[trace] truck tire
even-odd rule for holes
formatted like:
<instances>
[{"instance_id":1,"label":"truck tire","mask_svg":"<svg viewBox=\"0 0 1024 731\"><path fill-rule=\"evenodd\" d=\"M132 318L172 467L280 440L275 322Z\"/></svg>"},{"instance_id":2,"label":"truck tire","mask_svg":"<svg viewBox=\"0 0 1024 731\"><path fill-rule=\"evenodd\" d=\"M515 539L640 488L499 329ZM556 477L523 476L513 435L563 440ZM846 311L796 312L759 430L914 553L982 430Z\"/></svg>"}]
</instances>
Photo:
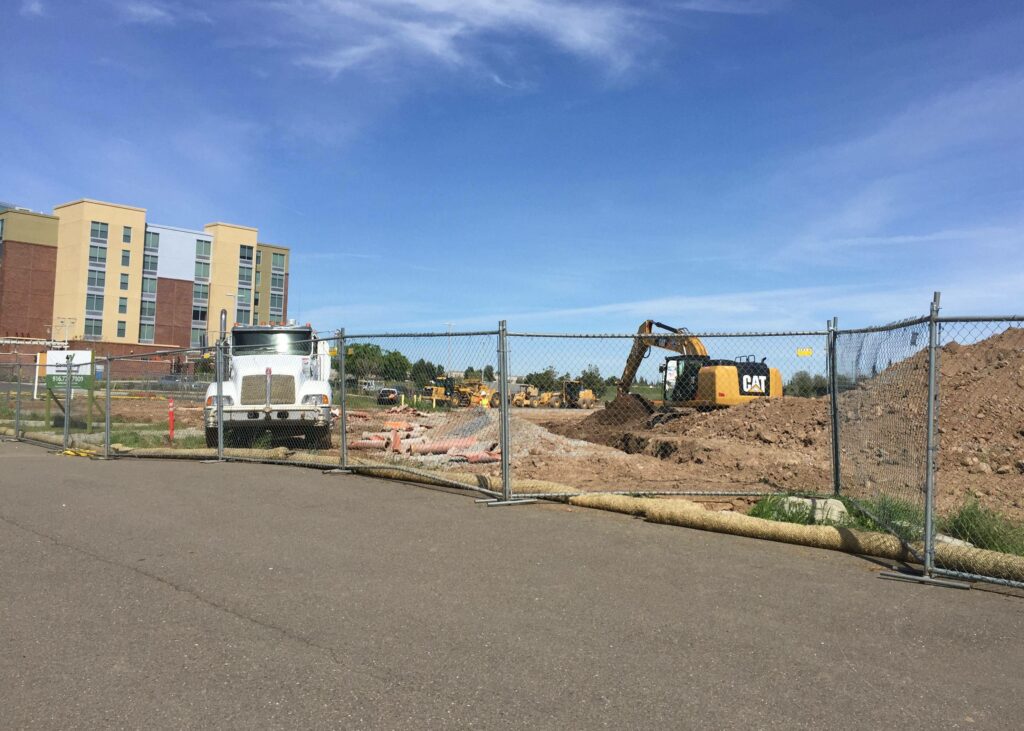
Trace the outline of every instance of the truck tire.
<instances>
[{"instance_id":1,"label":"truck tire","mask_svg":"<svg viewBox=\"0 0 1024 731\"><path fill-rule=\"evenodd\" d=\"M205 431L206 448L217 448L218 444L218 431L216 427L211 428L206 426Z\"/></svg>"},{"instance_id":2,"label":"truck tire","mask_svg":"<svg viewBox=\"0 0 1024 731\"><path fill-rule=\"evenodd\" d=\"M308 448L316 450L330 449L332 445L331 440L331 430L329 426L315 427L308 430L306 434L306 440Z\"/></svg>"}]
</instances>

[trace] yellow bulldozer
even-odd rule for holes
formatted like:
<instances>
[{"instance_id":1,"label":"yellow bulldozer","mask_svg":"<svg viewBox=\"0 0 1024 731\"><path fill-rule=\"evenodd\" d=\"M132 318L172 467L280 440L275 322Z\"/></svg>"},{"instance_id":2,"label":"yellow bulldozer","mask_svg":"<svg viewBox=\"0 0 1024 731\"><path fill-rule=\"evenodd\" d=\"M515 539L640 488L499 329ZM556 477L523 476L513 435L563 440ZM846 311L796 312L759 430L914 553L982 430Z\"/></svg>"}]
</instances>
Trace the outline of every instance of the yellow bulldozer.
<instances>
[{"instance_id":1,"label":"yellow bulldozer","mask_svg":"<svg viewBox=\"0 0 1024 731\"><path fill-rule=\"evenodd\" d=\"M536 386L530 385L526 385L523 389L513 394L510 402L512 406L519 408L524 408L537 407L541 395L539 390Z\"/></svg>"},{"instance_id":2,"label":"yellow bulldozer","mask_svg":"<svg viewBox=\"0 0 1024 731\"><path fill-rule=\"evenodd\" d=\"M763 398L780 398L783 394L782 379L779 370L749 356L732 359L712 359L703 342L684 328L676 328L650 319L641 324L617 387L617 395L613 406L631 402L649 413L656 411L655 404L640 396L630 392L641 364L655 346L678 354L666 357L659 367L663 380L663 398L660 405L664 408L687 407L703 410L732 406ZM654 333L655 327L665 332Z\"/></svg>"},{"instance_id":3,"label":"yellow bulldozer","mask_svg":"<svg viewBox=\"0 0 1024 731\"><path fill-rule=\"evenodd\" d=\"M598 400L592 389L583 389L580 380L568 380L563 382L561 391L551 391L540 393L531 401L522 405L534 406L542 408L574 408L591 409L597 405ZM536 392L535 387L530 386L532 389Z\"/></svg>"}]
</instances>

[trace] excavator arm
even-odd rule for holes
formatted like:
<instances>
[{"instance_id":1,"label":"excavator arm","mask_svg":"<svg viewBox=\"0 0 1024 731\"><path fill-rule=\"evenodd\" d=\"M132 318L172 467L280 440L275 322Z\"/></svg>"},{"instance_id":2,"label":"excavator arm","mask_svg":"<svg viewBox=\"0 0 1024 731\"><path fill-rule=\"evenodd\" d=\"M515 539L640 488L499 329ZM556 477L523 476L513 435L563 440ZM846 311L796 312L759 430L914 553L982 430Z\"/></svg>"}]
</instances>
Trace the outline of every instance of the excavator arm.
<instances>
[{"instance_id":1,"label":"excavator arm","mask_svg":"<svg viewBox=\"0 0 1024 731\"><path fill-rule=\"evenodd\" d=\"M623 372L617 386L619 396L628 394L643 360L647 357L652 347L657 347L684 355L707 356L708 352L701 340L682 328L677 328L651 320L646 320L639 327ZM654 333L654 328L663 330L668 334Z\"/></svg>"}]
</instances>

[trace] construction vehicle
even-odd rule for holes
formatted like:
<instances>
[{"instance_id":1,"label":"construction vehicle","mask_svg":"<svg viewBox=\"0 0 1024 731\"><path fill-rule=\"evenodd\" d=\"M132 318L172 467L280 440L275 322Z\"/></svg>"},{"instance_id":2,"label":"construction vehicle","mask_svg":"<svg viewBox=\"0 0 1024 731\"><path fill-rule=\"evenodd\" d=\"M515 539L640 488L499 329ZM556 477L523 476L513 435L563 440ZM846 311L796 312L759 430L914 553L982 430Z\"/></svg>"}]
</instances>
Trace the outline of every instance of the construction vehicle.
<instances>
[{"instance_id":1,"label":"construction vehicle","mask_svg":"<svg viewBox=\"0 0 1024 731\"><path fill-rule=\"evenodd\" d=\"M597 398L592 389L586 389L582 388L582 384L580 380L563 381L560 406L564 408L575 408L590 409L597 405Z\"/></svg>"},{"instance_id":2,"label":"construction vehicle","mask_svg":"<svg viewBox=\"0 0 1024 731\"><path fill-rule=\"evenodd\" d=\"M777 368L769 367L763 360L759 362L751 355L730 360L711 358L703 342L684 328L676 328L650 319L641 324L617 387L616 401L631 399L642 404L649 414L654 412L654 404L641 396L629 393L640 366L654 346L680 354L666 357L658 369L663 375L663 407L688 407L705 410L741 404L761 398L778 398L783 395L781 374ZM654 328L659 328L666 333L654 333Z\"/></svg>"},{"instance_id":3,"label":"construction vehicle","mask_svg":"<svg viewBox=\"0 0 1024 731\"><path fill-rule=\"evenodd\" d=\"M526 385L523 389L514 394L511 399L512 406L520 408L529 408L538 406L538 401L541 395L539 390L536 386L530 385Z\"/></svg>"},{"instance_id":4,"label":"construction vehicle","mask_svg":"<svg viewBox=\"0 0 1024 731\"><path fill-rule=\"evenodd\" d=\"M429 400L433 405L446 404L453 406L457 405L455 395L455 385L453 379L444 377L436 379L424 387L424 397Z\"/></svg>"},{"instance_id":5,"label":"construction vehicle","mask_svg":"<svg viewBox=\"0 0 1024 731\"><path fill-rule=\"evenodd\" d=\"M326 449L331 447L331 391L329 380L331 363L327 342L317 339L310 325L234 326L229 339L225 338L226 314L222 312L222 340L226 340L228 355L220 376L221 406L225 443L234 446L249 446L267 431L275 438L304 437L307 446L314 449ZM207 387L204 414L206 445L217 447L217 414L218 382Z\"/></svg>"},{"instance_id":6,"label":"construction vehicle","mask_svg":"<svg viewBox=\"0 0 1024 731\"><path fill-rule=\"evenodd\" d=\"M473 379L464 381L454 387L452 405L465 407L472 406L481 406L495 408L500 407L500 393L481 381Z\"/></svg>"}]
</instances>

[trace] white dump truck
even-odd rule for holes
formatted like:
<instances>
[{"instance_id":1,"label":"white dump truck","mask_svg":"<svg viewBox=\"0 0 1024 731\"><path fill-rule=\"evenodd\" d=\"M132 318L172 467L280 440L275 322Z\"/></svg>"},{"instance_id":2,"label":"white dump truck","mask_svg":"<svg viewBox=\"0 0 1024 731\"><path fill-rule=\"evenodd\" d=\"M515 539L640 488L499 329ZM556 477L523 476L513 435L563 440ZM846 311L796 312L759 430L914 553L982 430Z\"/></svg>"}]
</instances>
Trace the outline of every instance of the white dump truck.
<instances>
[{"instance_id":1,"label":"white dump truck","mask_svg":"<svg viewBox=\"0 0 1024 731\"><path fill-rule=\"evenodd\" d=\"M332 425L330 376L331 360L327 342L317 339L311 327L290 324L269 326L235 326L231 331L224 367L225 375L222 385L224 432L225 446L250 447L256 439L269 432L274 440L303 438L309 449L330 449ZM215 381L207 390L204 411L206 445L217 447L217 385Z\"/></svg>"}]
</instances>

